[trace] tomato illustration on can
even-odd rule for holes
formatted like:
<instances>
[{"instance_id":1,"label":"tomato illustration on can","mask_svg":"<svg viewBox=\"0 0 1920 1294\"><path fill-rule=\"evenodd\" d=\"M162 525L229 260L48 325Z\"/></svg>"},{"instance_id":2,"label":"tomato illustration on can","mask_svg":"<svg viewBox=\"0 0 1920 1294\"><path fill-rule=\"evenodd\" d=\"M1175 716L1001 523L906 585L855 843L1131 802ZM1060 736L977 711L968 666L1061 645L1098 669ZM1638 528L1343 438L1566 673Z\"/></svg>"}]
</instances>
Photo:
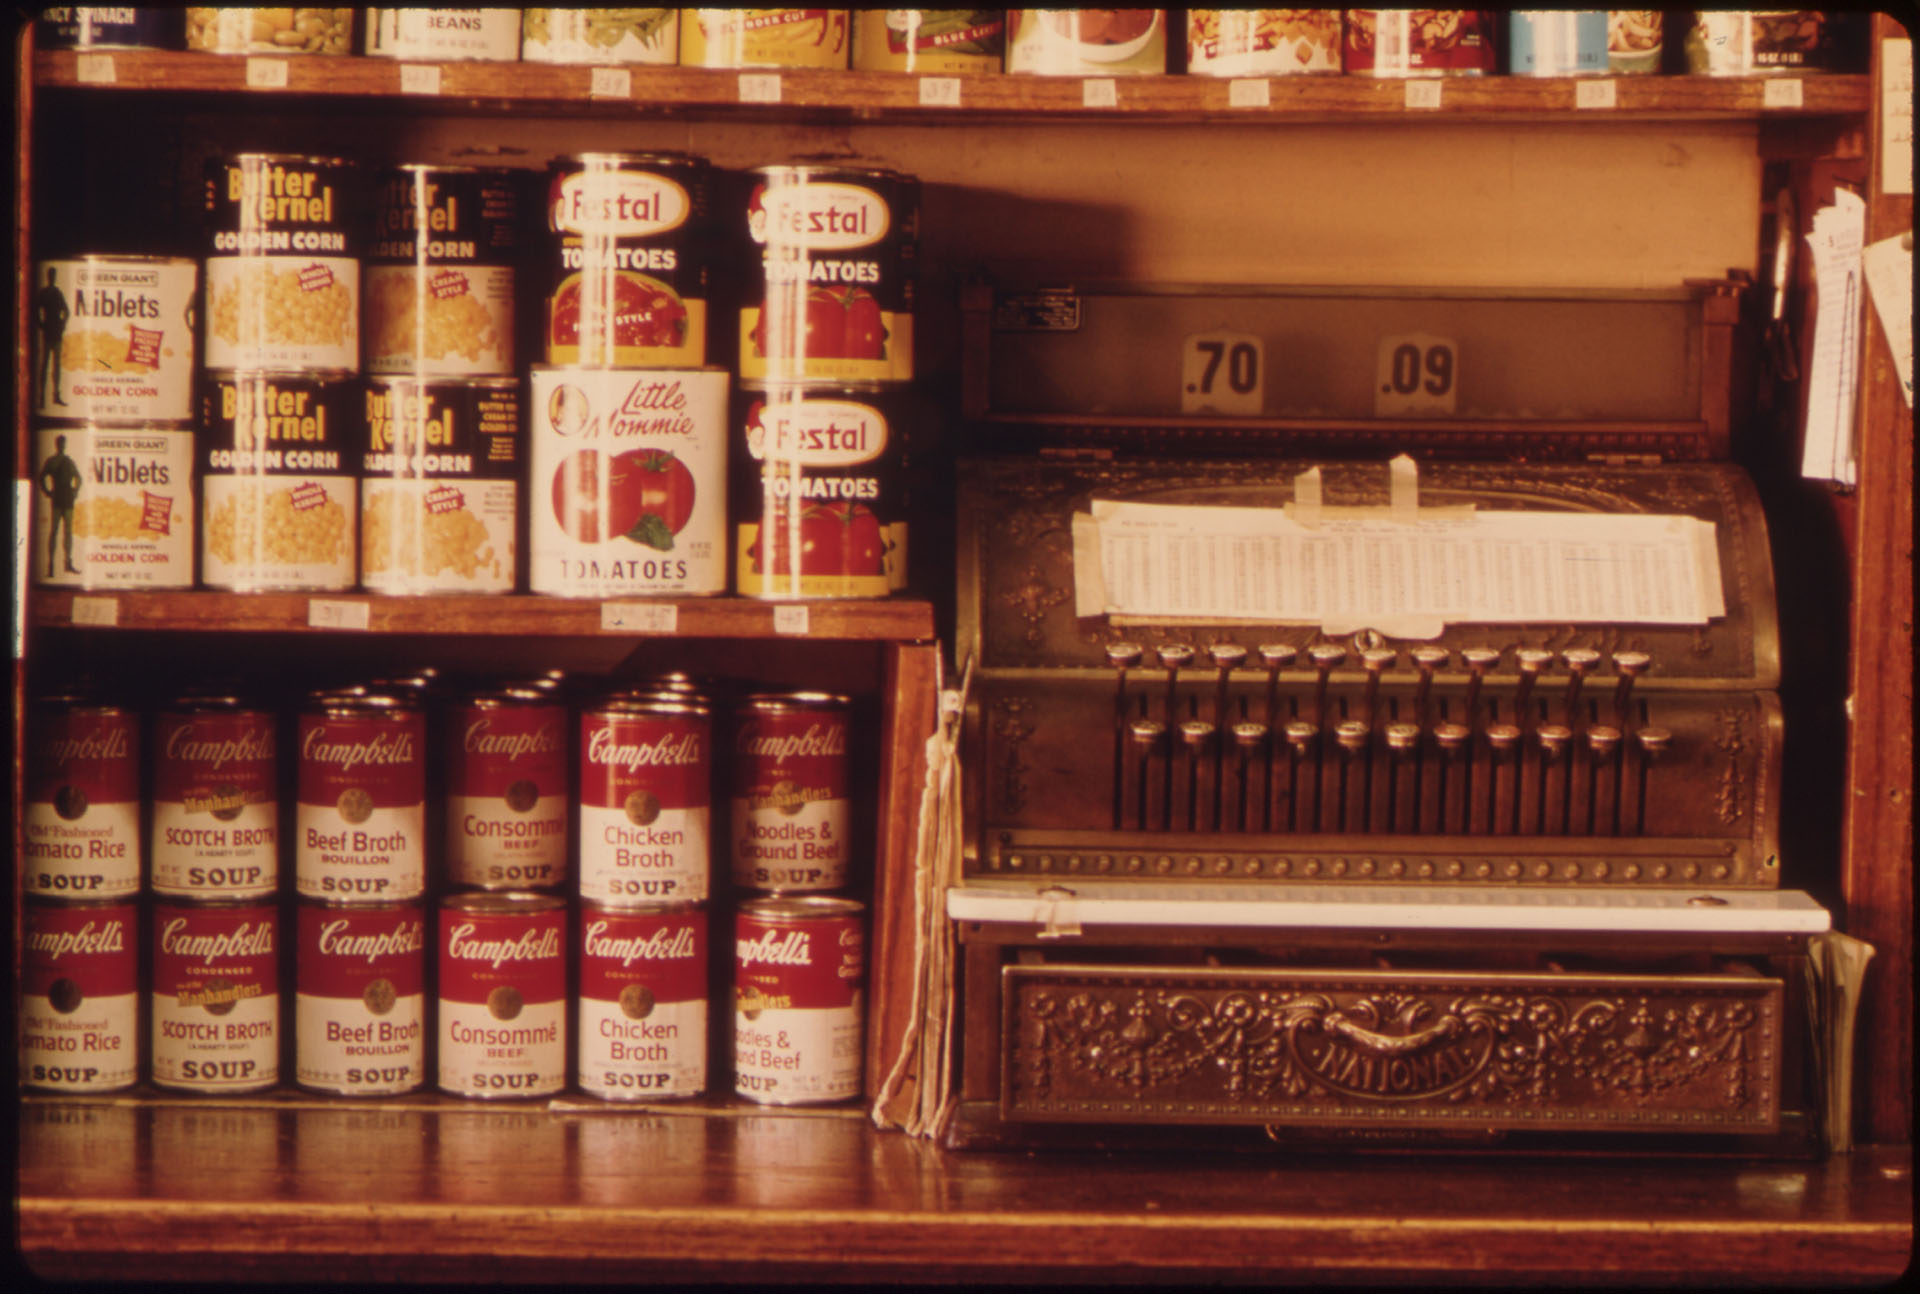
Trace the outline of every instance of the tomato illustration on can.
<instances>
[{"instance_id":1,"label":"tomato illustration on can","mask_svg":"<svg viewBox=\"0 0 1920 1294\"><path fill-rule=\"evenodd\" d=\"M694 512L696 485L690 468L672 451L649 448L623 451L606 459L606 489L601 489L602 454L594 448L581 449L564 460L552 483L553 505L562 527L572 538L589 544L619 535L663 552L674 549L674 536L684 529ZM598 510L601 498L609 507L604 522Z\"/></svg>"}]
</instances>

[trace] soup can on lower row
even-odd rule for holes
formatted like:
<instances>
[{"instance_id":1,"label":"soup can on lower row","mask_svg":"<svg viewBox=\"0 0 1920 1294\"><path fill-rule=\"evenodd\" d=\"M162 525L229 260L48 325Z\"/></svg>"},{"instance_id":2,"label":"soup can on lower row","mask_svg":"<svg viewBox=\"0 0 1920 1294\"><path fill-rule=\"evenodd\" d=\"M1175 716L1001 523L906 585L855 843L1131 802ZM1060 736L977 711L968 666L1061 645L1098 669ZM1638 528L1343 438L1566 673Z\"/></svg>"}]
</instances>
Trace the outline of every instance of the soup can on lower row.
<instances>
[{"instance_id":1,"label":"soup can on lower row","mask_svg":"<svg viewBox=\"0 0 1920 1294\"><path fill-rule=\"evenodd\" d=\"M33 407L36 417L91 422L186 423L193 417L193 381L196 368L195 334L199 271L196 262L182 258L89 255L38 262L30 290L35 356Z\"/></svg>"},{"instance_id":2,"label":"soup can on lower row","mask_svg":"<svg viewBox=\"0 0 1920 1294\"><path fill-rule=\"evenodd\" d=\"M195 437L191 431L161 425L113 427L88 424L55 425L34 432L34 502L32 534L24 556L38 584L79 589L182 589L193 585L194 515L192 476Z\"/></svg>"},{"instance_id":3,"label":"soup can on lower row","mask_svg":"<svg viewBox=\"0 0 1920 1294\"><path fill-rule=\"evenodd\" d=\"M29 900L23 913L22 978L20 1000L20 1079L25 1086L67 1092L106 1092L130 1087L139 1077L138 1012L138 917L132 902L62 904Z\"/></svg>"},{"instance_id":4,"label":"soup can on lower row","mask_svg":"<svg viewBox=\"0 0 1920 1294\"><path fill-rule=\"evenodd\" d=\"M568 706L551 692L530 687L508 686L468 694L450 705L444 727L446 798L445 871L451 886L491 890L556 888L566 881L569 835Z\"/></svg>"},{"instance_id":5,"label":"soup can on lower row","mask_svg":"<svg viewBox=\"0 0 1920 1294\"><path fill-rule=\"evenodd\" d=\"M712 727L709 707L696 700L658 696L613 696L584 711L580 718L578 818L580 897L603 906L706 901L711 891L711 827Z\"/></svg>"},{"instance_id":6,"label":"soup can on lower row","mask_svg":"<svg viewBox=\"0 0 1920 1294\"><path fill-rule=\"evenodd\" d=\"M153 777L150 847L151 887L154 893L204 900L261 898L278 892L279 870L277 725L275 715L233 695L204 690L176 697L153 718L150 746Z\"/></svg>"},{"instance_id":7,"label":"soup can on lower row","mask_svg":"<svg viewBox=\"0 0 1920 1294\"><path fill-rule=\"evenodd\" d=\"M347 906L302 901L297 922L295 1016L295 1081L304 1088L340 1096L391 1095L415 1090L425 1084L425 1005L426 917L420 903Z\"/></svg>"},{"instance_id":8,"label":"soup can on lower row","mask_svg":"<svg viewBox=\"0 0 1920 1294\"><path fill-rule=\"evenodd\" d=\"M203 1093L250 1092L273 1086L278 1082L280 1042L279 913L274 902L202 904L157 900L152 908L152 1081L159 1086Z\"/></svg>"},{"instance_id":9,"label":"soup can on lower row","mask_svg":"<svg viewBox=\"0 0 1920 1294\"><path fill-rule=\"evenodd\" d=\"M761 693L744 697L735 708L732 748L731 843L732 880L741 889L768 892L834 890L847 885L849 865L850 791L848 697L824 693Z\"/></svg>"},{"instance_id":10,"label":"soup can on lower row","mask_svg":"<svg viewBox=\"0 0 1920 1294\"><path fill-rule=\"evenodd\" d=\"M618 1101L690 1097L705 1092L707 1080L708 961L706 911L690 903L639 909L613 909L586 902L581 908L580 979L576 1083L587 1094Z\"/></svg>"},{"instance_id":11,"label":"soup can on lower row","mask_svg":"<svg viewBox=\"0 0 1920 1294\"><path fill-rule=\"evenodd\" d=\"M565 942L565 904L559 897L521 893L452 894L440 902L438 934L438 1086L443 1092L479 1100L553 1095L565 1086L567 1054L567 960Z\"/></svg>"},{"instance_id":12,"label":"soup can on lower row","mask_svg":"<svg viewBox=\"0 0 1920 1294\"><path fill-rule=\"evenodd\" d=\"M414 898L424 893L426 878L425 717L418 704L395 694L319 690L309 696L298 718L295 890L302 897L376 904Z\"/></svg>"},{"instance_id":13,"label":"soup can on lower row","mask_svg":"<svg viewBox=\"0 0 1920 1294\"><path fill-rule=\"evenodd\" d=\"M529 521L529 584L531 592L590 597L701 595L723 592L726 582L726 459L727 373L720 369L569 369L534 367L530 378Z\"/></svg>"},{"instance_id":14,"label":"soup can on lower row","mask_svg":"<svg viewBox=\"0 0 1920 1294\"><path fill-rule=\"evenodd\" d=\"M25 784L23 891L32 896L92 900L135 895L143 883L140 818L139 719L133 711L104 701L82 689L56 691L36 698L30 707Z\"/></svg>"},{"instance_id":15,"label":"soup can on lower row","mask_svg":"<svg viewBox=\"0 0 1920 1294\"><path fill-rule=\"evenodd\" d=\"M853 900L822 896L761 898L741 905L735 923L734 1045L736 1092L762 1104L789 1105L835 1102L859 1096L863 1086L863 1005L866 967L863 905Z\"/></svg>"}]
</instances>

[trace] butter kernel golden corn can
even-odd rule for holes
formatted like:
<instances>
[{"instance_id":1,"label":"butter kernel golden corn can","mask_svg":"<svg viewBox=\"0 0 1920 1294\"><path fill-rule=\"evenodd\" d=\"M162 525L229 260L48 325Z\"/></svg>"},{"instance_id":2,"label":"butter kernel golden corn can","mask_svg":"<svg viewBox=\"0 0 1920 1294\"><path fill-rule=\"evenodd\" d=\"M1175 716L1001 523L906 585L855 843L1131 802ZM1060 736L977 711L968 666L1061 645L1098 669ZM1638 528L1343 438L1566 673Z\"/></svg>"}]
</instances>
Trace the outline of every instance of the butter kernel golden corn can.
<instances>
[{"instance_id":1,"label":"butter kernel golden corn can","mask_svg":"<svg viewBox=\"0 0 1920 1294\"><path fill-rule=\"evenodd\" d=\"M193 432L165 426L108 427L88 424L54 425L36 429L33 440L33 513L27 560L37 584L84 590L189 588L193 583L194 513L192 482L194 439Z\"/></svg>"},{"instance_id":2,"label":"butter kernel golden corn can","mask_svg":"<svg viewBox=\"0 0 1920 1294\"><path fill-rule=\"evenodd\" d=\"M515 267L520 247L520 189L513 172L496 168L407 165L379 172L374 179L374 234L364 270L365 367L369 373L464 376L510 375L514 370Z\"/></svg>"},{"instance_id":3,"label":"butter kernel golden corn can","mask_svg":"<svg viewBox=\"0 0 1920 1294\"><path fill-rule=\"evenodd\" d=\"M199 265L184 258L86 255L37 263L31 287L34 350L33 409L38 418L101 422L186 423L191 420Z\"/></svg>"}]
</instances>

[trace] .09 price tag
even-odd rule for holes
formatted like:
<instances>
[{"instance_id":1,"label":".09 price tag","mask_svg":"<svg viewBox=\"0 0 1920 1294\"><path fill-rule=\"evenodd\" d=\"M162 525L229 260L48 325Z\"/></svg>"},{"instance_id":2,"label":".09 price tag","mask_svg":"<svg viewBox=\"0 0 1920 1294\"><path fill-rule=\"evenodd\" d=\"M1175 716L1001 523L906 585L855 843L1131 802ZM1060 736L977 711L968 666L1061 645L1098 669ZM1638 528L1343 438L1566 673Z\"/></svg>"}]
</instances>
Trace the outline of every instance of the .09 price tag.
<instances>
[{"instance_id":1,"label":".09 price tag","mask_svg":"<svg viewBox=\"0 0 1920 1294\"><path fill-rule=\"evenodd\" d=\"M1452 340L1424 333L1384 337L1379 344L1375 404L1375 416L1426 416L1449 415L1455 412L1458 373L1457 346Z\"/></svg>"},{"instance_id":2,"label":".09 price tag","mask_svg":"<svg viewBox=\"0 0 1920 1294\"><path fill-rule=\"evenodd\" d=\"M1264 410L1264 348L1261 339L1251 334L1228 331L1214 331L1190 336L1182 342L1182 413L1211 412L1229 415L1257 416Z\"/></svg>"}]
</instances>

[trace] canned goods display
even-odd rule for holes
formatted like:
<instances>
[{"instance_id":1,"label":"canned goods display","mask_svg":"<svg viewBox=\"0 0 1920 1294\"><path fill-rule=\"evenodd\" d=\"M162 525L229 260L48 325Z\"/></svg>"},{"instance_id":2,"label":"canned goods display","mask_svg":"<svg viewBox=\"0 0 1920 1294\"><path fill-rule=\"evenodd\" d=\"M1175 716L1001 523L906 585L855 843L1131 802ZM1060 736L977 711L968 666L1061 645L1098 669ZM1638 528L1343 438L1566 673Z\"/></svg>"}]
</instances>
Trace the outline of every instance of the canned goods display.
<instances>
[{"instance_id":1,"label":"canned goods display","mask_svg":"<svg viewBox=\"0 0 1920 1294\"><path fill-rule=\"evenodd\" d=\"M80 690L54 692L35 699L30 707L25 774L26 807L23 817L24 867L23 890L30 895L90 899L128 896L138 892L143 879L139 814L138 718L128 709L101 702Z\"/></svg>"},{"instance_id":2,"label":"canned goods display","mask_svg":"<svg viewBox=\"0 0 1920 1294\"><path fill-rule=\"evenodd\" d=\"M267 371L210 372L203 386L199 441L203 523L201 582L209 588L239 590L337 590L351 588L355 580L359 468L352 455L364 414L359 380L346 375Z\"/></svg>"},{"instance_id":3,"label":"canned goods display","mask_svg":"<svg viewBox=\"0 0 1920 1294\"><path fill-rule=\"evenodd\" d=\"M919 185L912 177L885 171L814 165L787 165L756 168L746 210L746 232L760 254L760 274L746 289L739 321L739 376L746 379L869 381L906 381L913 376L914 264L917 256Z\"/></svg>"},{"instance_id":4,"label":"canned goods display","mask_svg":"<svg viewBox=\"0 0 1920 1294\"><path fill-rule=\"evenodd\" d=\"M468 695L451 705L445 728L446 809L445 868L450 885L488 889L539 889L559 886L566 881L569 830L568 711L564 703L550 692L529 687L504 687Z\"/></svg>"},{"instance_id":5,"label":"canned goods display","mask_svg":"<svg viewBox=\"0 0 1920 1294\"><path fill-rule=\"evenodd\" d=\"M1609 49L1609 14L1605 11L1524 11L1507 14L1510 74L1524 76L1606 75L1610 72Z\"/></svg>"},{"instance_id":6,"label":"canned goods display","mask_svg":"<svg viewBox=\"0 0 1920 1294\"><path fill-rule=\"evenodd\" d=\"M709 708L693 699L612 697L584 711L580 718L578 822L580 897L604 905L704 901L710 894L712 728Z\"/></svg>"},{"instance_id":7,"label":"canned goods display","mask_svg":"<svg viewBox=\"0 0 1920 1294\"><path fill-rule=\"evenodd\" d=\"M1837 69L1839 62L1839 27L1843 16L1819 11L1696 11L1684 43L1688 70L1695 75L1736 76L1801 73Z\"/></svg>"},{"instance_id":8,"label":"canned goods display","mask_svg":"<svg viewBox=\"0 0 1920 1294\"><path fill-rule=\"evenodd\" d=\"M33 409L37 418L89 422L186 423L193 417L192 386L195 369L194 315L198 291L198 265L181 258L88 255L35 263L32 314L35 351Z\"/></svg>"},{"instance_id":9,"label":"canned goods display","mask_svg":"<svg viewBox=\"0 0 1920 1294\"><path fill-rule=\"evenodd\" d=\"M114 427L55 424L34 432L32 531L25 555L37 584L80 589L168 589L192 587L194 528L192 478L194 439L192 432L163 426Z\"/></svg>"},{"instance_id":10,"label":"canned goods display","mask_svg":"<svg viewBox=\"0 0 1920 1294\"><path fill-rule=\"evenodd\" d=\"M1167 70L1166 11L1157 9L1078 10L1074 9L1008 10L1009 29L1006 62L1008 72L1077 76L1112 76L1162 74Z\"/></svg>"},{"instance_id":11,"label":"canned goods display","mask_svg":"<svg viewBox=\"0 0 1920 1294\"><path fill-rule=\"evenodd\" d=\"M278 910L272 903L191 904L165 900L153 903L152 1056L152 1080L158 1086L204 1093L246 1093L273 1086L278 1081L280 1020Z\"/></svg>"},{"instance_id":12,"label":"canned goods display","mask_svg":"<svg viewBox=\"0 0 1920 1294\"><path fill-rule=\"evenodd\" d=\"M581 921L577 1083L582 1092L611 1100L691 1097L704 1093L707 1083L708 960L706 911L688 904L622 911L583 903Z\"/></svg>"},{"instance_id":13,"label":"canned goods display","mask_svg":"<svg viewBox=\"0 0 1920 1294\"><path fill-rule=\"evenodd\" d=\"M490 1099L553 1095L565 1086L567 1050L565 904L558 897L508 893L448 895L439 908L438 957L438 1086L444 1092L469 1098Z\"/></svg>"},{"instance_id":14,"label":"canned goods display","mask_svg":"<svg viewBox=\"0 0 1920 1294\"><path fill-rule=\"evenodd\" d=\"M163 7L80 7L58 6L41 9L35 34L36 47L43 49L176 49L182 38L182 15L179 10Z\"/></svg>"},{"instance_id":15,"label":"canned goods display","mask_svg":"<svg viewBox=\"0 0 1920 1294\"><path fill-rule=\"evenodd\" d=\"M736 1090L740 1096L762 1104L789 1105L842 1101L862 1094L865 959L864 906L853 900L821 896L757 899L742 905L736 915L734 1046Z\"/></svg>"},{"instance_id":16,"label":"canned goods display","mask_svg":"<svg viewBox=\"0 0 1920 1294\"><path fill-rule=\"evenodd\" d=\"M368 591L392 595L511 592L517 580L516 513L519 470L519 384L517 379L439 379L373 377L365 380L367 445L361 466L361 582Z\"/></svg>"},{"instance_id":17,"label":"canned goods display","mask_svg":"<svg viewBox=\"0 0 1920 1294\"><path fill-rule=\"evenodd\" d=\"M554 277L546 315L546 359L550 364L610 367L698 367L706 363L709 272L707 240L710 205L710 167L703 158L677 153L589 153L556 159L549 168L548 229L553 241Z\"/></svg>"},{"instance_id":18,"label":"canned goods display","mask_svg":"<svg viewBox=\"0 0 1920 1294\"><path fill-rule=\"evenodd\" d=\"M1607 11L1608 27L1608 63L1611 74L1652 74L1660 71L1664 45L1664 14L1660 11Z\"/></svg>"},{"instance_id":19,"label":"canned goods display","mask_svg":"<svg viewBox=\"0 0 1920 1294\"><path fill-rule=\"evenodd\" d=\"M1000 72L1003 66L1005 46L1005 10L975 10L861 9L853 12L851 64L855 69L930 74L975 74Z\"/></svg>"},{"instance_id":20,"label":"canned goods display","mask_svg":"<svg viewBox=\"0 0 1920 1294\"><path fill-rule=\"evenodd\" d=\"M139 1077L138 1028L138 915L132 903L52 903L30 899L24 909L20 1004L20 1080L27 1087L66 1092L109 1092L132 1086Z\"/></svg>"},{"instance_id":21,"label":"canned goods display","mask_svg":"<svg viewBox=\"0 0 1920 1294\"><path fill-rule=\"evenodd\" d=\"M366 342L365 366L368 372L433 375L511 375L514 369L515 266L520 252L520 185L513 171L470 167L407 165L377 173L374 185L374 235L364 271Z\"/></svg>"},{"instance_id":22,"label":"canned goods display","mask_svg":"<svg viewBox=\"0 0 1920 1294\"><path fill-rule=\"evenodd\" d=\"M369 8L366 17L365 54L410 59L517 61L520 49L521 10L514 8L446 9L418 8Z\"/></svg>"},{"instance_id":23,"label":"canned goods display","mask_svg":"<svg viewBox=\"0 0 1920 1294\"><path fill-rule=\"evenodd\" d=\"M735 590L745 596L785 599L879 597L905 588L908 528L905 471L905 394L877 386L829 387L786 383L742 386L740 452L734 455Z\"/></svg>"},{"instance_id":24,"label":"canned goods display","mask_svg":"<svg viewBox=\"0 0 1920 1294\"><path fill-rule=\"evenodd\" d=\"M679 50L679 11L675 9L602 9L530 8L523 11L521 54L523 61L571 64L634 64L671 65L677 61Z\"/></svg>"},{"instance_id":25,"label":"canned goods display","mask_svg":"<svg viewBox=\"0 0 1920 1294\"><path fill-rule=\"evenodd\" d=\"M322 690L309 696L298 718L298 795L296 814L295 887L300 896L362 902L387 902L418 897L424 892L426 875L425 718L417 704L395 695Z\"/></svg>"},{"instance_id":26,"label":"canned goods display","mask_svg":"<svg viewBox=\"0 0 1920 1294\"><path fill-rule=\"evenodd\" d=\"M356 168L344 159L265 153L243 153L208 160L205 199L209 252L205 264L206 365L212 369L248 368L357 371L359 367L360 261L362 226Z\"/></svg>"},{"instance_id":27,"label":"canned goods display","mask_svg":"<svg viewBox=\"0 0 1920 1294\"><path fill-rule=\"evenodd\" d=\"M685 9L680 11L680 63L685 66L720 68L844 68L848 66L849 11L842 9Z\"/></svg>"},{"instance_id":28,"label":"canned goods display","mask_svg":"<svg viewBox=\"0 0 1920 1294\"><path fill-rule=\"evenodd\" d=\"M1344 66L1347 72L1380 77L1420 77L1492 75L1497 69L1493 35L1494 11L1408 10L1355 10L1346 10Z\"/></svg>"},{"instance_id":29,"label":"canned goods display","mask_svg":"<svg viewBox=\"0 0 1920 1294\"><path fill-rule=\"evenodd\" d=\"M346 906L302 902L297 923L295 1014L295 1081L304 1088L341 1096L391 1095L415 1090L425 1083L425 909L418 903Z\"/></svg>"},{"instance_id":30,"label":"canned goods display","mask_svg":"<svg viewBox=\"0 0 1920 1294\"><path fill-rule=\"evenodd\" d=\"M535 367L530 379L529 516L529 585L532 592L591 597L719 593L726 587L726 438L727 374L722 369L570 370Z\"/></svg>"},{"instance_id":31,"label":"canned goods display","mask_svg":"<svg viewBox=\"0 0 1920 1294\"><path fill-rule=\"evenodd\" d=\"M252 8L188 7L185 12L185 43L187 49L226 54L301 54L346 55L352 51L353 8Z\"/></svg>"},{"instance_id":32,"label":"canned goods display","mask_svg":"<svg viewBox=\"0 0 1920 1294\"><path fill-rule=\"evenodd\" d=\"M1275 76L1308 73L1339 73L1342 69L1342 40L1341 9L1194 9L1187 12L1187 70L1190 74L1232 77Z\"/></svg>"},{"instance_id":33,"label":"canned goods display","mask_svg":"<svg viewBox=\"0 0 1920 1294\"><path fill-rule=\"evenodd\" d=\"M202 691L175 698L154 717L151 735L153 782L150 845L151 887L155 893L199 899L260 898L278 891L278 770L275 716L234 696Z\"/></svg>"},{"instance_id":34,"label":"canned goods display","mask_svg":"<svg viewBox=\"0 0 1920 1294\"><path fill-rule=\"evenodd\" d=\"M744 697L735 708L732 748L731 845L732 878L739 888L771 892L829 890L844 887L848 878L851 811L848 754L850 727L847 697L824 693L760 693Z\"/></svg>"}]
</instances>

